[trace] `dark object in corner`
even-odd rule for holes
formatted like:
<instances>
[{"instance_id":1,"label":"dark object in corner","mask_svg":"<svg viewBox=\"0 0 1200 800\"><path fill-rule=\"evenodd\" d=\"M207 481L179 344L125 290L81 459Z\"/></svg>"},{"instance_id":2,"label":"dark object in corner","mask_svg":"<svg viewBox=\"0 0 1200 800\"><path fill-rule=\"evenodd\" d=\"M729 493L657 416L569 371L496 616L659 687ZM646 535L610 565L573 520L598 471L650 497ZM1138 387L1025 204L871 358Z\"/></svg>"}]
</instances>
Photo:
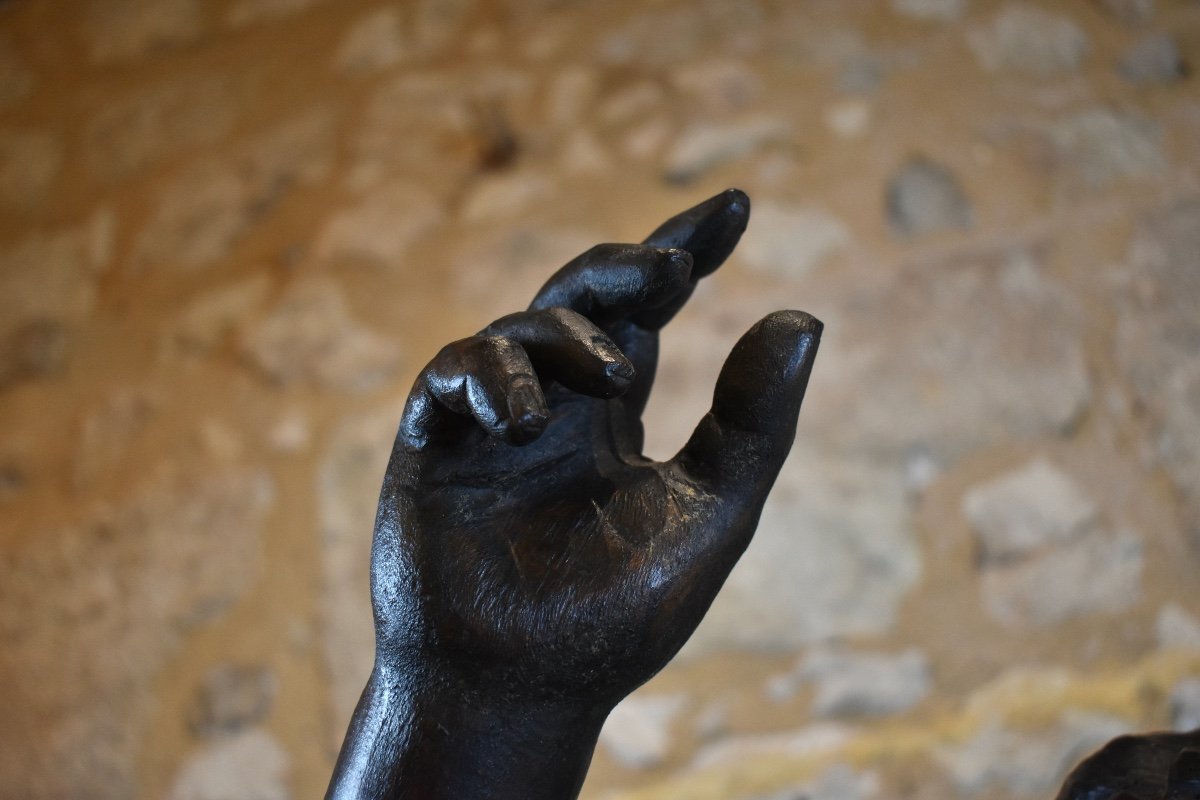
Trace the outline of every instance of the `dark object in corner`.
<instances>
[{"instance_id":1,"label":"dark object in corner","mask_svg":"<svg viewBox=\"0 0 1200 800\"><path fill-rule=\"evenodd\" d=\"M1158 733L1123 736L1113 740L1084 761L1071 772L1056 800L1200 800L1200 729L1187 733Z\"/></svg>"}]
</instances>

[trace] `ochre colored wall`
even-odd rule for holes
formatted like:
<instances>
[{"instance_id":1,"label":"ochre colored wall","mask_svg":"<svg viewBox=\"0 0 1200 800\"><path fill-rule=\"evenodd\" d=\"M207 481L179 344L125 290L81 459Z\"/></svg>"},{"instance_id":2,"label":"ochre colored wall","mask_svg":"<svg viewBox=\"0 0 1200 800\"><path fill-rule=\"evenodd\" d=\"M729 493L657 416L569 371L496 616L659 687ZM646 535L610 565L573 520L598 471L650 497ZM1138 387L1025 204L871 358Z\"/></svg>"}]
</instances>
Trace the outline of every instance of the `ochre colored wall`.
<instances>
[{"instance_id":1,"label":"ochre colored wall","mask_svg":"<svg viewBox=\"0 0 1200 800\"><path fill-rule=\"evenodd\" d=\"M1190 0L859 0L656 2L437 0L11 0L0 5L0 798L272 800L321 797L344 726L372 659L365 560L382 466L409 382L438 347L522 306L555 266L598 241L638 240L667 216L731 184L749 191L755 210L741 248L666 333L660 383L646 420L651 454L668 456L703 412L721 359L743 329L776 307L803 307L828 324L795 448L753 545L685 654L613 715L583 794L588 798L1030 798L1050 796L1067 765L1119 731L1200 724L1200 95L1188 65L1200 63L1200 5Z\"/></svg>"}]
</instances>

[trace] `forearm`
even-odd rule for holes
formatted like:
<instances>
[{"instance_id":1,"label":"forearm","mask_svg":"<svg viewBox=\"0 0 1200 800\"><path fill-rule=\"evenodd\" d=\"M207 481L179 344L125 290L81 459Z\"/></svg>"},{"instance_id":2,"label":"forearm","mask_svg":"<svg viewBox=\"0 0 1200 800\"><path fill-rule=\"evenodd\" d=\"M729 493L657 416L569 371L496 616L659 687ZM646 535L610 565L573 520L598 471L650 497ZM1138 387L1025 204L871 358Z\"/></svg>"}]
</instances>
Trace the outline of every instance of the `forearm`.
<instances>
[{"instance_id":1,"label":"forearm","mask_svg":"<svg viewBox=\"0 0 1200 800\"><path fill-rule=\"evenodd\" d=\"M327 796L328 800L432 800L474 798L501 800L571 800L580 791L607 709L586 709L568 701L519 701L467 691L420 671L376 666L351 723Z\"/></svg>"}]
</instances>

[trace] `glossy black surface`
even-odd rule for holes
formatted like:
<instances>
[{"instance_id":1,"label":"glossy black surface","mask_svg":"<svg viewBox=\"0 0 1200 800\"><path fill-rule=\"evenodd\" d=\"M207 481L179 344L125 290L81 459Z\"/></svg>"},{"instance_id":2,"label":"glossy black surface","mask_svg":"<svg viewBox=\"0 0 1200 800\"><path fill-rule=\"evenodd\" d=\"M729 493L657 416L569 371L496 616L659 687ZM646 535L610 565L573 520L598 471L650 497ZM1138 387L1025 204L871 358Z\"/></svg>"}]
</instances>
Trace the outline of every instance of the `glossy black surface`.
<instances>
[{"instance_id":1,"label":"glossy black surface","mask_svg":"<svg viewBox=\"0 0 1200 800\"><path fill-rule=\"evenodd\" d=\"M749 218L749 199L731 189L667 221L640 244L599 244L551 276L526 311L502 317L475 336L449 344L421 372L408 399L383 485L373 543L372 587L377 635L376 666L350 726L328 795L332 798L573 798L581 787L603 720L618 701L661 669L695 629L755 530L764 501L789 450L823 326L802 311L778 311L759 322L736 344L718 379L711 408L679 455L664 463L643 457L641 414L653 382L658 354L658 332L686 302L698 280L718 268L737 244Z\"/></svg>"}]
</instances>

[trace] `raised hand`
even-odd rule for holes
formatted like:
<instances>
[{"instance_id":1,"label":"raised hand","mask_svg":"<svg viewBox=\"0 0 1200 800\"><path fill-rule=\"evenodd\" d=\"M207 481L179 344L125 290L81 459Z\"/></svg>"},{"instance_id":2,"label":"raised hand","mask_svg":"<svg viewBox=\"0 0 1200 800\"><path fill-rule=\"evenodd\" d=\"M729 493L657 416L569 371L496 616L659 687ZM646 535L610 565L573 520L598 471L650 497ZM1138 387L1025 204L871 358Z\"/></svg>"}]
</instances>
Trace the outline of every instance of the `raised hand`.
<instances>
[{"instance_id":1,"label":"raised hand","mask_svg":"<svg viewBox=\"0 0 1200 800\"><path fill-rule=\"evenodd\" d=\"M774 312L756 325L736 344L717 381L712 408L678 456L662 464L641 456L641 418L657 363L658 332L686 302L698 280L722 265L748 224L749 200L731 189L667 221L639 245L598 245L566 265L539 291L528 310L500 318L475 336L449 344L421 372L408 399L384 482L372 552L372 586L377 632L376 668L355 716L330 791L330 797L454 797L569 798L577 795L602 722L615 703L662 668L690 636L753 535L763 504L794 439L797 417L818 345L821 324L801 311Z\"/></svg>"}]
</instances>

